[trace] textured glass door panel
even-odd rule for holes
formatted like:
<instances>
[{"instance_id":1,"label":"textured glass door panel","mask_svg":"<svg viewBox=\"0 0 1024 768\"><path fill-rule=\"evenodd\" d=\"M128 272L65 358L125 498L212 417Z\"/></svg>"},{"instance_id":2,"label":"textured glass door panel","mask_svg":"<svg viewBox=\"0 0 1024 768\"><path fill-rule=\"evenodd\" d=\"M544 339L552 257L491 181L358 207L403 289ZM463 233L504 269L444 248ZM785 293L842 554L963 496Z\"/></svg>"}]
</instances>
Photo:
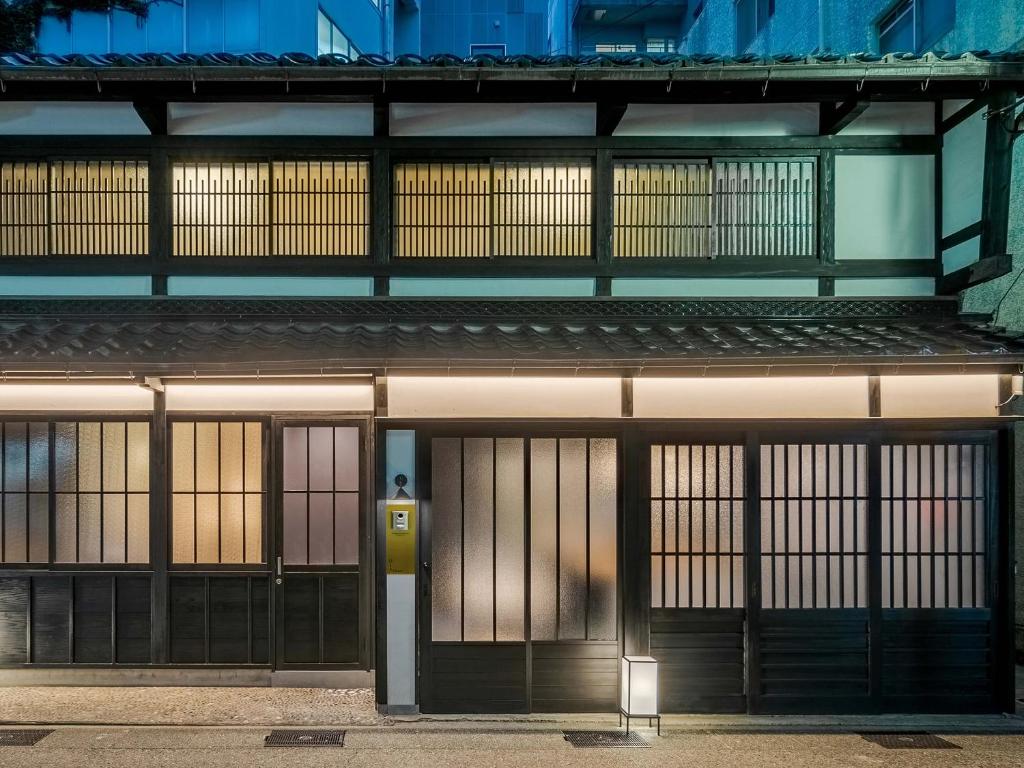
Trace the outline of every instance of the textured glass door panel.
<instances>
[{"instance_id":1,"label":"textured glass door panel","mask_svg":"<svg viewBox=\"0 0 1024 768\"><path fill-rule=\"evenodd\" d=\"M463 518L464 538L463 560L464 564L464 641L493 641L494 599L494 440L487 438L466 438L463 446L464 480Z\"/></svg>"},{"instance_id":2,"label":"textured glass door panel","mask_svg":"<svg viewBox=\"0 0 1024 768\"><path fill-rule=\"evenodd\" d=\"M282 436L284 494L283 499L283 562L287 565L356 565L359 561L359 466L359 431L358 427L304 426L283 428Z\"/></svg>"},{"instance_id":3,"label":"textured glass door panel","mask_svg":"<svg viewBox=\"0 0 1024 768\"><path fill-rule=\"evenodd\" d=\"M587 555L586 549L588 492L587 481L587 440L574 438L559 440L559 534L560 538L559 559L559 639L586 639Z\"/></svg>"},{"instance_id":4,"label":"textured glass door panel","mask_svg":"<svg viewBox=\"0 0 1024 768\"><path fill-rule=\"evenodd\" d=\"M431 518L431 556L432 560L431 587L432 637L433 641L457 641L462 639L462 447L460 438L434 438L431 448L432 501L430 510Z\"/></svg>"},{"instance_id":5,"label":"textured glass door panel","mask_svg":"<svg viewBox=\"0 0 1024 768\"><path fill-rule=\"evenodd\" d=\"M530 443L530 465L531 479L530 502L531 528L531 638L535 640L556 640L557 616L558 563L557 554L557 501L558 485L556 452L558 442L554 439L532 439Z\"/></svg>"},{"instance_id":6,"label":"textured glass door panel","mask_svg":"<svg viewBox=\"0 0 1024 768\"><path fill-rule=\"evenodd\" d=\"M309 490L314 491L333 491L334 467L335 462L334 452L333 429L329 427L310 427L309 432Z\"/></svg>"},{"instance_id":7,"label":"textured glass door panel","mask_svg":"<svg viewBox=\"0 0 1024 768\"><path fill-rule=\"evenodd\" d=\"M334 556L336 564L346 564L355 565L359 563L359 494L352 492L334 494L334 508L335 524L334 535L335 543Z\"/></svg>"},{"instance_id":8,"label":"textured glass door panel","mask_svg":"<svg viewBox=\"0 0 1024 768\"><path fill-rule=\"evenodd\" d=\"M335 454L334 475L334 487L336 491L347 491L358 492L360 485L360 457L359 430L355 427L336 427L334 431L334 448Z\"/></svg>"},{"instance_id":9,"label":"textured glass door panel","mask_svg":"<svg viewBox=\"0 0 1024 768\"><path fill-rule=\"evenodd\" d=\"M495 543L495 594L496 614L495 641L521 641L525 639L524 628L525 593L524 562L525 487L524 442L523 438L507 438L495 440Z\"/></svg>"},{"instance_id":10,"label":"textured glass door panel","mask_svg":"<svg viewBox=\"0 0 1024 768\"><path fill-rule=\"evenodd\" d=\"M334 527L335 523L334 514L333 494L327 493L310 493L309 498L309 564L325 565L334 563L334 544L335 536Z\"/></svg>"},{"instance_id":11,"label":"textured glass door panel","mask_svg":"<svg viewBox=\"0 0 1024 768\"><path fill-rule=\"evenodd\" d=\"M286 427L283 431L283 479L285 491L304 491L308 489L307 478L307 451L306 428Z\"/></svg>"},{"instance_id":12,"label":"textured glass door panel","mask_svg":"<svg viewBox=\"0 0 1024 768\"><path fill-rule=\"evenodd\" d=\"M588 639L597 640L616 639L617 550L617 447L614 438L591 439L589 475L590 480L589 537L590 542L589 563L589 617Z\"/></svg>"}]
</instances>

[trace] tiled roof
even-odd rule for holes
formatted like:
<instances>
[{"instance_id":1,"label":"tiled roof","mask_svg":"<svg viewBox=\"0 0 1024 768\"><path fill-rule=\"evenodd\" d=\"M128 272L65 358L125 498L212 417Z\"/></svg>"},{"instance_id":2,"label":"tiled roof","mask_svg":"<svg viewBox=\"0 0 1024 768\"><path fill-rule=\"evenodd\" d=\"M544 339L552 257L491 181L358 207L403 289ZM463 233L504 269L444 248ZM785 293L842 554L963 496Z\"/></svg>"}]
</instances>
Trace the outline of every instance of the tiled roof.
<instances>
[{"instance_id":1,"label":"tiled roof","mask_svg":"<svg viewBox=\"0 0 1024 768\"><path fill-rule=\"evenodd\" d=\"M168 372L366 370L374 369L529 368L668 368L818 365L878 365L888 369L924 363L1009 365L1024 362L1024 342L992 328L980 317L957 315L955 300L703 300L683 301L599 299L558 300L272 299L158 299L0 299L0 372L53 371L135 374Z\"/></svg>"},{"instance_id":2,"label":"tiled roof","mask_svg":"<svg viewBox=\"0 0 1024 768\"><path fill-rule=\"evenodd\" d=\"M753 71L773 70L776 77L833 77L855 79L882 77L976 77L1020 77L1024 70L1024 52L982 50L961 52L893 53L807 54L785 53L772 55L664 54L634 53L540 56L519 55L502 57L487 55L460 57L449 53L426 56L407 54L391 59L371 53L352 58L337 53L315 57L305 53L287 53L279 56L257 52L241 54L223 53L191 54L152 53L68 54L22 53L16 52L0 54L0 70L9 74L75 69L115 72L119 70L144 70L156 78L175 70L231 70L236 76L248 69L252 75L283 69L340 78L379 77L384 70L399 78L499 77L505 79L548 79L556 77L615 79L642 79L645 74L660 78L670 71L681 79L694 76L728 79Z\"/></svg>"}]
</instances>

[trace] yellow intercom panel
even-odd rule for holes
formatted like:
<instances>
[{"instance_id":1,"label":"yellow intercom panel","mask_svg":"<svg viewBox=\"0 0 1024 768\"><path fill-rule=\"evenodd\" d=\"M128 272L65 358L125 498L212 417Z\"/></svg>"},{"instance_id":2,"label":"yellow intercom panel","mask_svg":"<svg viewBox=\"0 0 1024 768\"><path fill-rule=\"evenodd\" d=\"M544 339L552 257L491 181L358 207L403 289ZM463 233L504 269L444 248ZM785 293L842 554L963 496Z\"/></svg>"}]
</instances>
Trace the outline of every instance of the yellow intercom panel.
<instances>
[{"instance_id":1,"label":"yellow intercom panel","mask_svg":"<svg viewBox=\"0 0 1024 768\"><path fill-rule=\"evenodd\" d=\"M416 563L416 503L408 501L389 501L386 505L386 544L387 574L414 574Z\"/></svg>"}]
</instances>

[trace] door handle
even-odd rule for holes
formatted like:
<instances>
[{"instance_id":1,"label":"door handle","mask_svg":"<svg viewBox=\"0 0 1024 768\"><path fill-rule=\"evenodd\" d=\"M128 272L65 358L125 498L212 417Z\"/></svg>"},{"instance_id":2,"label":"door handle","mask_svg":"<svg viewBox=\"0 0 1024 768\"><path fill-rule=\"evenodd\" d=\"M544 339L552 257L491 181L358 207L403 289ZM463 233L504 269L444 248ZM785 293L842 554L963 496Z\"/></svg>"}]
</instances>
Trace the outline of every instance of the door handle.
<instances>
[{"instance_id":1,"label":"door handle","mask_svg":"<svg viewBox=\"0 0 1024 768\"><path fill-rule=\"evenodd\" d=\"M422 563L422 567L424 571L429 572L431 569L431 565L428 561L423 561Z\"/></svg>"},{"instance_id":2,"label":"door handle","mask_svg":"<svg viewBox=\"0 0 1024 768\"><path fill-rule=\"evenodd\" d=\"M282 574L282 557L277 555L276 560L276 574L279 578Z\"/></svg>"}]
</instances>

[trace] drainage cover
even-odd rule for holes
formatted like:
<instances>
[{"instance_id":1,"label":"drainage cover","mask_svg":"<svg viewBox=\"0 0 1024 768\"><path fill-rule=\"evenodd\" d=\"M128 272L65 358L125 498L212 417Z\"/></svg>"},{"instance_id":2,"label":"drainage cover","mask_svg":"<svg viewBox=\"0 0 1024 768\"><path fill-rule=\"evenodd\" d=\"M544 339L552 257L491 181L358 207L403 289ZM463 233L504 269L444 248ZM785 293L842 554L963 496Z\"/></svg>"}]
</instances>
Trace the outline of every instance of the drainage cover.
<instances>
[{"instance_id":1,"label":"drainage cover","mask_svg":"<svg viewBox=\"0 0 1024 768\"><path fill-rule=\"evenodd\" d=\"M53 730L39 730L14 729L10 730L0 730L0 746L33 746L41 740L53 732Z\"/></svg>"},{"instance_id":2,"label":"drainage cover","mask_svg":"<svg viewBox=\"0 0 1024 768\"><path fill-rule=\"evenodd\" d=\"M924 732L883 732L879 733L861 733L862 738L888 749L961 749L961 747L937 736Z\"/></svg>"},{"instance_id":3,"label":"drainage cover","mask_svg":"<svg viewBox=\"0 0 1024 768\"><path fill-rule=\"evenodd\" d=\"M563 732L564 739L577 748L641 748L650 746L647 742L635 733L626 734L622 731L601 731L567 730Z\"/></svg>"},{"instance_id":4,"label":"drainage cover","mask_svg":"<svg viewBox=\"0 0 1024 768\"><path fill-rule=\"evenodd\" d=\"M345 730L273 730L265 739L265 747L333 746L338 747L344 746Z\"/></svg>"}]
</instances>

